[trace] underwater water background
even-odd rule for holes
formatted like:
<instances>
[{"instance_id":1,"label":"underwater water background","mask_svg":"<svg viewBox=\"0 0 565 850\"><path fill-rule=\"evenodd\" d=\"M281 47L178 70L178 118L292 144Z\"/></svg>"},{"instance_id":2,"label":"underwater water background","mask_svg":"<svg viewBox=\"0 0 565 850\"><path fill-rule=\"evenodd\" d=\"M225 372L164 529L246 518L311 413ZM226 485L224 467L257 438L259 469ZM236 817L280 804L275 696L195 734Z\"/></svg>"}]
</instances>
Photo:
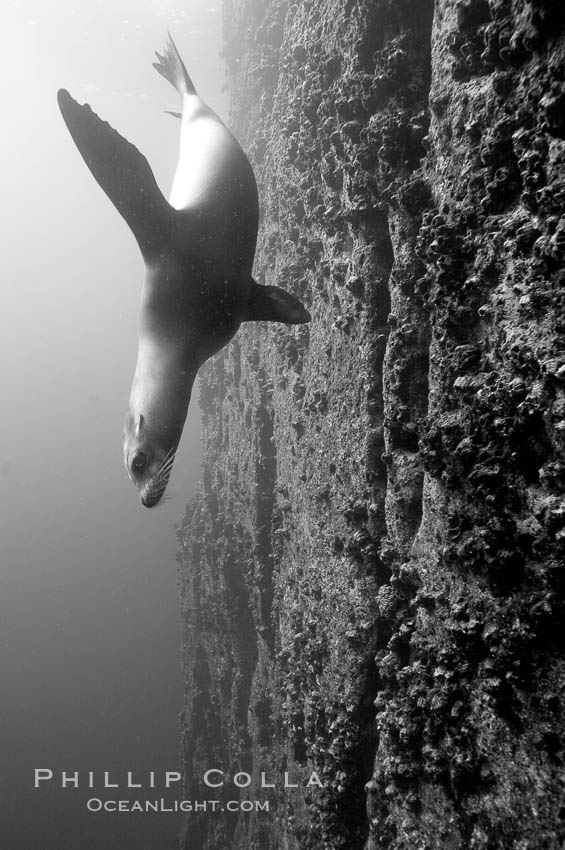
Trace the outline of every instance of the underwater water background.
<instances>
[{"instance_id":1,"label":"underwater water background","mask_svg":"<svg viewBox=\"0 0 565 850\"><path fill-rule=\"evenodd\" d=\"M81 782L87 771L112 771L122 779L128 769L140 775L178 769L181 694L174 527L199 478L200 428L196 390L165 503L149 512L141 506L122 464L121 434L136 357L136 324L143 265L135 240L82 161L57 109L56 91L64 86L81 102L87 102L146 155L165 194L171 184L177 157L178 123L162 110L177 108L176 93L150 66L170 30L200 93L223 118L226 114L220 46L221 10L219 0L92 0L51 2L7 0L2 9L0 76L3 128L1 221L3 272L0 288L2 415L0 449L0 675L2 698L0 705L0 846L16 850L32 848L152 850L176 846L180 815L89 814L84 803L94 793ZM34 768L52 769L55 780L33 789ZM80 789L61 788L61 771L81 773ZM109 796L134 799L123 789ZM156 796L142 789L140 799Z\"/></svg>"}]
</instances>

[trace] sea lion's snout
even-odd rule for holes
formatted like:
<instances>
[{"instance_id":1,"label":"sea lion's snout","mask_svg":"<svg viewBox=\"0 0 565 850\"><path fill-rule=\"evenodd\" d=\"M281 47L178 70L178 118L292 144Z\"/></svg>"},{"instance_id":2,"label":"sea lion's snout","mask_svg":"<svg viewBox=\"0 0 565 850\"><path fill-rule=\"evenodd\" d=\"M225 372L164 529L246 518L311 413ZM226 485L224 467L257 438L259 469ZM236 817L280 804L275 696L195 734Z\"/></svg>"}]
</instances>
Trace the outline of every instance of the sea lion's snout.
<instances>
[{"instance_id":1,"label":"sea lion's snout","mask_svg":"<svg viewBox=\"0 0 565 850\"><path fill-rule=\"evenodd\" d=\"M175 457L175 451L173 448L157 466L154 461L148 468L144 466L140 474L134 477L134 482L138 490L142 505L148 508L155 507L162 498L169 481L170 476ZM135 471L135 466L132 465Z\"/></svg>"},{"instance_id":2,"label":"sea lion's snout","mask_svg":"<svg viewBox=\"0 0 565 850\"><path fill-rule=\"evenodd\" d=\"M140 491L140 499L143 506L149 508L156 506L161 499L167 486L170 472L170 470L164 474L159 473L155 478L150 480Z\"/></svg>"},{"instance_id":3,"label":"sea lion's snout","mask_svg":"<svg viewBox=\"0 0 565 850\"><path fill-rule=\"evenodd\" d=\"M123 456L125 467L129 478L136 488L142 505L148 508L156 506L162 498L168 483L176 455L178 441L171 443L159 438L154 429L150 428L144 415L135 415L128 410L124 431Z\"/></svg>"},{"instance_id":4,"label":"sea lion's snout","mask_svg":"<svg viewBox=\"0 0 565 850\"><path fill-rule=\"evenodd\" d=\"M140 496L140 500L142 505L147 508L151 508L157 505L160 500L162 496L162 493L156 496L152 495L146 495L142 493Z\"/></svg>"}]
</instances>

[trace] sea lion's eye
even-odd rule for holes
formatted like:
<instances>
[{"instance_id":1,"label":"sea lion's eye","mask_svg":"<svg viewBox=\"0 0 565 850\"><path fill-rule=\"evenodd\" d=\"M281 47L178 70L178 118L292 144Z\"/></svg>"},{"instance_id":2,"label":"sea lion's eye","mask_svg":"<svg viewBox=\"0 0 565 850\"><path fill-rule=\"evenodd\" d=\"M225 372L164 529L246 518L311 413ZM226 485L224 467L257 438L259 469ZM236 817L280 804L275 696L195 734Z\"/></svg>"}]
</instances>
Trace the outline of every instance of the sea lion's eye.
<instances>
[{"instance_id":1,"label":"sea lion's eye","mask_svg":"<svg viewBox=\"0 0 565 850\"><path fill-rule=\"evenodd\" d=\"M144 469L147 464L147 459L146 455L142 452L137 452L132 461L132 466L135 470L140 471Z\"/></svg>"}]
</instances>

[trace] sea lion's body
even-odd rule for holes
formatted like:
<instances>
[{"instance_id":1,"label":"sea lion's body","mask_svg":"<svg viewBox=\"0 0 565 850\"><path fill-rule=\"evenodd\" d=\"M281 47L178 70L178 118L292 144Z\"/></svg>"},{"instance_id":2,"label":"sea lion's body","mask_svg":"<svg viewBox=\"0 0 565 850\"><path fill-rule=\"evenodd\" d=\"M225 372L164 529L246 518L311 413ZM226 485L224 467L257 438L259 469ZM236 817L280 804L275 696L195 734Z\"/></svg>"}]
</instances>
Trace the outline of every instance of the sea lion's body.
<instances>
[{"instance_id":1,"label":"sea lion's body","mask_svg":"<svg viewBox=\"0 0 565 850\"><path fill-rule=\"evenodd\" d=\"M251 276L258 228L258 195L252 168L240 145L220 119L199 98L171 39L156 68L178 89L182 102L180 154L169 202L164 201L145 158L86 106L80 106L63 90L58 97L65 121L91 171L129 224L141 248L147 268L141 297L138 356L124 432L124 462L145 506L157 504L166 487L186 417L193 383L199 367L231 339L242 321L260 319L292 323L308 321L310 315L294 297L275 287L258 286Z\"/></svg>"}]
</instances>

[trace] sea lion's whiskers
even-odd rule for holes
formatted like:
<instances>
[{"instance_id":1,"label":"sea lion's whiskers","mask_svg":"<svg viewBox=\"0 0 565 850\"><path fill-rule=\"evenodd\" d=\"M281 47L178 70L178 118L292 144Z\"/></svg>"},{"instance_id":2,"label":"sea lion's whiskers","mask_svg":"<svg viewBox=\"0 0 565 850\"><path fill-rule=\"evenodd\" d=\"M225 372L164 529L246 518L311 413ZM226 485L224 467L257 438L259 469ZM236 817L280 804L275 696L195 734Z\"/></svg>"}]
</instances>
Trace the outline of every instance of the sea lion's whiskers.
<instances>
[{"instance_id":1,"label":"sea lion's whiskers","mask_svg":"<svg viewBox=\"0 0 565 850\"><path fill-rule=\"evenodd\" d=\"M171 498L172 494L163 494L155 507L159 507L165 504L171 500Z\"/></svg>"},{"instance_id":2,"label":"sea lion's whiskers","mask_svg":"<svg viewBox=\"0 0 565 850\"><path fill-rule=\"evenodd\" d=\"M171 456L174 456L176 451L174 446L169 449L163 460L163 464L171 458Z\"/></svg>"},{"instance_id":3,"label":"sea lion's whiskers","mask_svg":"<svg viewBox=\"0 0 565 850\"><path fill-rule=\"evenodd\" d=\"M174 462L175 458L173 457L167 462L162 464L159 470L158 475L160 477L171 472Z\"/></svg>"},{"instance_id":4,"label":"sea lion's whiskers","mask_svg":"<svg viewBox=\"0 0 565 850\"><path fill-rule=\"evenodd\" d=\"M159 469L160 474L164 469L172 467L176 457L176 452L173 447L167 454L163 460Z\"/></svg>"},{"instance_id":5,"label":"sea lion's whiskers","mask_svg":"<svg viewBox=\"0 0 565 850\"><path fill-rule=\"evenodd\" d=\"M176 454L174 449L171 449L167 454L163 460L162 465L163 466L175 459L175 454Z\"/></svg>"}]
</instances>

